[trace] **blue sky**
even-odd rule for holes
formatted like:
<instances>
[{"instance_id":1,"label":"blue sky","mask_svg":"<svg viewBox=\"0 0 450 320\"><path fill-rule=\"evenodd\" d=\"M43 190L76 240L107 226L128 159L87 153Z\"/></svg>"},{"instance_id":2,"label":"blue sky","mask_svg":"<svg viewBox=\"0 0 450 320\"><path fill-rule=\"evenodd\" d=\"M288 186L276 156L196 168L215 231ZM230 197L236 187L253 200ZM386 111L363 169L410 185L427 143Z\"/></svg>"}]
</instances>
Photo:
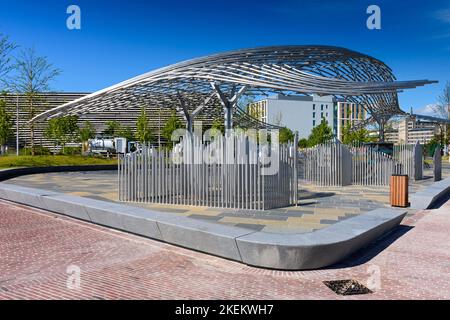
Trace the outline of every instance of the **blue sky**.
<instances>
[{"instance_id":1,"label":"blue sky","mask_svg":"<svg viewBox=\"0 0 450 320\"><path fill-rule=\"evenodd\" d=\"M257 46L289 44L318 44L342 46L371 55L387 63L393 70L399 80L422 79L436 79L441 83L406 91L400 94L400 102L403 109L423 110L427 105L435 103L446 81L450 81L450 0L407 1L387 0L339 0L304 1L300 0L256 1L233 0L199 1L192 0L138 1L71 0L9 1L0 0L0 32L8 35L23 48L34 46L38 53L46 57L63 72L51 86L55 90L88 92L95 91L129 78L172 63L221 51ZM381 7L382 30L367 30L366 25L366 9L371 3ZM66 26L66 8L72 4L80 5L82 16L81 30L68 30Z\"/></svg>"}]
</instances>

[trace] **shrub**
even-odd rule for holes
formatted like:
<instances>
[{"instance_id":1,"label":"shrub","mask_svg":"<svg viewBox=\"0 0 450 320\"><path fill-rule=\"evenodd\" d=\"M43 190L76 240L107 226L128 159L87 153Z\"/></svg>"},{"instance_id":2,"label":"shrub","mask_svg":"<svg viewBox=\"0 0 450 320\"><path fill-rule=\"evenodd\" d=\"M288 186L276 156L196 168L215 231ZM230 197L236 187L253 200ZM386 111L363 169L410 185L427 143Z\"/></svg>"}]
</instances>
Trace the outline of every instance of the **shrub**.
<instances>
[{"instance_id":1,"label":"shrub","mask_svg":"<svg viewBox=\"0 0 450 320\"><path fill-rule=\"evenodd\" d=\"M67 147L67 146L63 149L61 149L60 154L65 155L80 155L81 153L81 147L73 147L71 146Z\"/></svg>"},{"instance_id":2,"label":"shrub","mask_svg":"<svg viewBox=\"0 0 450 320\"><path fill-rule=\"evenodd\" d=\"M36 146L34 147L35 151L35 155L51 155L52 153L49 148L44 147L40 146ZM31 155L32 153L32 151L30 147L27 147L20 149L19 154L22 155Z\"/></svg>"}]
</instances>

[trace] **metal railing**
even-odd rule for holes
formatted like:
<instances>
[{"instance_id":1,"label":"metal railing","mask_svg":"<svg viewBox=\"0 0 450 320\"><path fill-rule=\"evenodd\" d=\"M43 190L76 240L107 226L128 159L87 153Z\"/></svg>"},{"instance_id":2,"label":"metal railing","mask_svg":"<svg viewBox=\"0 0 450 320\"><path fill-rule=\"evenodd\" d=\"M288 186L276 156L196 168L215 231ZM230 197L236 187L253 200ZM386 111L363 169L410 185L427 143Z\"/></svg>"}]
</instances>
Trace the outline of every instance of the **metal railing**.
<instances>
[{"instance_id":1,"label":"metal railing","mask_svg":"<svg viewBox=\"0 0 450 320\"><path fill-rule=\"evenodd\" d=\"M375 186L388 186L390 183L390 177L394 172L396 167L394 159L389 155L376 150L371 147L362 145L360 146L353 146L349 148L352 154L352 184L356 185Z\"/></svg>"},{"instance_id":2,"label":"metal railing","mask_svg":"<svg viewBox=\"0 0 450 320\"><path fill-rule=\"evenodd\" d=\"M351 167L352 157L348 148L338 141L331 141L316 146L312 148L304 149L299 157L302 164L301 169L303 171L299 176L308 181L320 186L342 186L351 184Z\"/></svg>"},{"instance_id":3,"label":"metal railing","mask_svg":"<svg viewBox=\"0 0 450 320\"><path fill-rule=\"evenodd\" d=\"M217 136L212 142L206 143L195 137L186 137L172 150L160 150L145 147L140 151L119 156L119 200L122 201L201 206L224 208L262 210L292 205L296 202L297 186L295 176L296 164L294 160L292 145L281 145L277 148L260 144L245 135L234 135L229 137Z\"/></svg>"},{"instance_id":4,"label":"metal railing","mask_svg":"<svg viewBox=\"0 0 450 320\"><path fill-rule=\"evenodd\" d=\"M421 146L418 142L415 144L404 144L394 145L393 153L393 157L396 162L400 164L401 169L401 173L408 175L410 179L419 180L423 179L423 151Z\"/></svg>"},{"instance_id":5,"label":"metal railing","mask_svg":"<svg viewBox=\"0 0 450 320\"><path fill-rule=\"evenodd\" d=\"M347 146L336 140L332 141L310 148L300 151L299 162L299 178L320 186L343 186L351 184L357 185L376 186L388 186L390 182L390 176L393 174L406 174L412 179L418 180L422 178L422 168L423 164L422 149L420 144L412 145L395 145L393 151L393 157L370 146L362 145L357 145Z\"/></svg>"}]
</instances>

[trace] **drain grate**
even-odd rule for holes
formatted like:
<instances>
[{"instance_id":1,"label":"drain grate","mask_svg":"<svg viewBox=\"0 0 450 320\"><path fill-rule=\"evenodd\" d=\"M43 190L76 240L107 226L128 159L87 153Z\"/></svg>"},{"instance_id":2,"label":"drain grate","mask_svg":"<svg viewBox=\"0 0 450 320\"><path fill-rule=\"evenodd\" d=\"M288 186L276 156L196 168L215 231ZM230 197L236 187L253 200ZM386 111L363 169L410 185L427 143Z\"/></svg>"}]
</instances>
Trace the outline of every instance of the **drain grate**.
<instances>
[{"instance_id":1,"label":"drain grate","mask_svg":"<svg viewBox=\"0 0 450 320\"><path fill-rule=\"evenodd\" d=\"M373 292L362 284L355 280L335 280L333 281L324 281L323 283L333 291L338 294L341 295L353 295L373 293Z\"/></svg>"}]
</instances>

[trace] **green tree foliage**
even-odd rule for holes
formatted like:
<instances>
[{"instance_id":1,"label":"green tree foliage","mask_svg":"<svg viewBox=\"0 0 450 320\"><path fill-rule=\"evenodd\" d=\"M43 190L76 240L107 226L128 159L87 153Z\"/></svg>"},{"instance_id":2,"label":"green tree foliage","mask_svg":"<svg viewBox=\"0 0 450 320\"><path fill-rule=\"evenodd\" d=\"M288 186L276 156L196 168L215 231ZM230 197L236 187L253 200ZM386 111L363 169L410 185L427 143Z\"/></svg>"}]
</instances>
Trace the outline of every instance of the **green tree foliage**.
<instances>
[{"instance_id":1,"label":"green tree foliage","mask_svg":"<svg viewBox=\"0 0 450 320\"><path fill-rule=\"evenodd\" d=\"M322 122L317 126L312 129L311 133L308 138L308 145L309 147L316 146L316 145L324 143L330 140L334 137L331 127L329 127L328 122L324 119L322 119Z\"/></svg>"},{"instance_id":2,"label":"green tree foliage","mask_svg":"<svg viewBox=\"0 0 450 320\"><path fill-rule=\"evenodd\" d=\"M211 129L217 130L221 132L222 136L225 132L225 128L224 123L221 119L214 119L212 124Z\"/></svg>"},{"instance_id":3,"label":"green tree foliage","mask_svg":"<svg viewBox=\"0 0 450 320\"><path fill-rule=\"evenodd\" d=\"M96 132L95 128L94 127L91 122L87 121L83 124L85 125L79 130L79 138L81 142L86 142L90 139L91 139L95 138Z\"/></svg>"},{"instance_id":4,"label":"green tree foliage","mask_svg":"<svg viewBox=\"0 0 450 320\"><path fill-rule=\"evenodd\" d=\"M441 137L438 135L437 135L431 139L428 143L424 145L424 152L425 156L430 157L432 157L433 156L435 151L440 145L440 141Z\"/></svg>"},{"instance_id":5,"label":"green tree foliage","mask_svg":"<svg viewBox=\"0 0 450 320\"><path fill-rule=\"evenodd\" d=\"M162 137L164 137L167 141L171 141L172 133L177 129L183 128L183 124L182 123L175 112L172 112L171 116L169 118L162 129L161 132Z\"/></svg>"},{"instance_id":6,"label":"green tree foliage","mask_svg":"<svg viewBox=\"0 0 450 320\"><path fill-rule=\"evenodd\" d=\"M79 131L78 122L78 116L64 116L66 117L54 118L50 119L47 124L44 131L44 136L54 142L54 154L56 151L56 146L62 146L62 150L63 154L66 143L75 141Z\"/></svg>"},{"instance_id":7,"label":"green tree foliage","mask_svg":"<svg viewBox=\"0 0 450 320\"><path fill-rule=\"evenodd\" d=\"M114 137L121 137L125 138L129 141L133 141L135 139L135 135L131 127L129 126L122 126L119 122L114 120L110 120L105 123L106 127L106 129L102 132L106 135Z\"/></svg>"},{"instance_id":8,"label":"green tree foliage","mask_svg":"<svg viewBox=\"0 0 450 320\"><path fill-rule=\"evenodd\" d=\"M283 127L279 130L279 143L283 143L284 144L294 140L294 133L289 128Z\"/></svg>"},{"instance_id":9,"label":"green tree foliage","mask_svg":"<svg viewBox=\"0 0 450 320\"><path fill-rule=\"evenodd\" d=\"M352 130L350 123L343 128L342 135L342 142L345 144L357 144L370 142L374 140L371 136L370 138L369 132L366 128L362 128L358 130Z\"/></svg>"},{"instance_id":10,"label":"green tree foliage","mask_svg":"<svg viewBox=\"0 0 450 320\"><path fill-rule=\"evenodd\" d=\"M148 117L146 111L147 110L143 107L142 106L140 114L137 119L136 127L137 127L136 135L136 139L140 142L145 144L150 142L154 139L153 138Z\"/></svg>"},{"instance_id":11,"label":"green tree foliage","mask_svg":"<svg viewBox=\"0 0 450 320\"><path fill-rule=\"evenodd\" d=\"M309 147L309 143L308 139L302 138L304 139L299 139L298 146L300 148L305 148Z\"/></svg>"},{"instance_id":12,"label":"green tree foliage","mask_svg":"<svg viewBox=\"0 0 450 320\"><path fill-rule=\"evenodd\" d=\"M6 103L4 100L0 100L0 137L1 153L3 153L8 139L11 136L12 132L12 116L7 112L6 107Z\"/></svg>"},{"instance_id":13,"label":"green tree foliage","mask_svg":"<svg viewBox=\"0 0 450 320\"><path fill-rule=\"evenodd\" d=\"M122 137L127 139L127 141L133 141L135 137L135 135L131 127L129 126L121 126L118 130L117 136L120 137Z\"/></svg>"},{"instance_id":14,"label":"green tree foliage","mask_svg":"<svg viewBox=\"0 0 450 320\"><path fill-rule=\"evenodd\" d=\"M121 126L119 122L114 120L110 120L105 123L106 127L106 128L103 132L104 134L109 135L115 137L117 137L119 132L121 128Z\"/></svg>"}]
</instances>

